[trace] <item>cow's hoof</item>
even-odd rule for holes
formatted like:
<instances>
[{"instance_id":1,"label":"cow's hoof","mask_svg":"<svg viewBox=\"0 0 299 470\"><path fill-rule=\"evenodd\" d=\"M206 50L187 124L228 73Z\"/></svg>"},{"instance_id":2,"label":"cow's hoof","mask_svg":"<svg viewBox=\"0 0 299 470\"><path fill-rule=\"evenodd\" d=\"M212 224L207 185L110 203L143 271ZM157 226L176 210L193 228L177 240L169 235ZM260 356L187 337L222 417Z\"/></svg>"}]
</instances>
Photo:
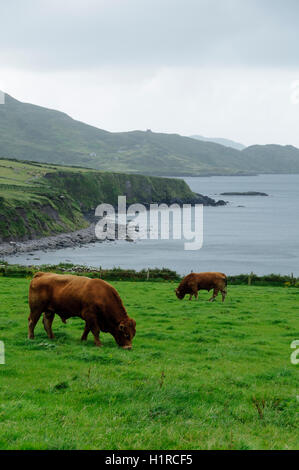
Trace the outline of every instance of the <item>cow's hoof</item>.
<instances>
[{"instance_id":1,"label":"cow's hoof","mask_svg":"<svg viewBox=\"0 0 299 470\"><path fill-rule=\"evenodd\" d=\"M95 343L95 346L98 347L102 347L102 343Z\"/></svg>"}]
</instances>

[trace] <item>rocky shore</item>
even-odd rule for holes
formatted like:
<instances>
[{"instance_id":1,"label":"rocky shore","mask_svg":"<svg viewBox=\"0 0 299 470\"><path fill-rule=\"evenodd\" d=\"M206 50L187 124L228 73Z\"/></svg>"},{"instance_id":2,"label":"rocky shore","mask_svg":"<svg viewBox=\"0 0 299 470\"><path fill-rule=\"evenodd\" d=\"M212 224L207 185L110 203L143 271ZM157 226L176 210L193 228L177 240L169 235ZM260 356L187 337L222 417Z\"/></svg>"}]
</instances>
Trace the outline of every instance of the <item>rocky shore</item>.
<instances>
[{"instance_id":1,"label":"rocky shore","mask_svg":"<svg viewBox=\"0 0 299 470\"><path fill-rule=\"evenodd\" d=\"M186 199L184 201L177 199L170 201L170 204L180 204L178 205L182 206L185 204L193 204L191 205L201 204L204 206L210 206L215 207L228 205L226 204L228 203L223 200L219 200L217 201L212 198L209 197L198 193L194 193L196 198ZM149 207L149 205L146 206Z\"/></svg>"},{"instance_id":2,"label":"rocky shore","mask_svg":"<svg viewBox=\"0 0 299 470\"><path fill-rule=\"evenodd\" d=\"M68 247L80 247L81 245L93 242L98 241L95 236L95 224L93 223L87 228L71 232L45 237L39 239L29 240L21 242L8 242L0 244L0 257L12 255L18 253L31 252L39 250L49 250L60 249Z\"/></svg>"},{"instance_id":3,"label":"rocky shore","mask_svg":"<svg viewBox=\"0 0 299 470\"><path fill-rule=\"evenodd\" d=\"M58 234L50 236L23 241L18 241L2 242L0 245L0 258L3 257L20 253L39 251L63 249L69 247L79 247L85 244L96 242L100 242L95 235L95 231L96 219L93 212L85 215L86 220L90 223L89 227L72 232ZM197 193L195 198L191 200L183 201L176 199L170 202L173 204L178 204L181 206L184 204L202 204L205 206L222 206L227 204L223 200L215 201L214 199L198 194ZM150 205L145 203L145 205L149 210ZM128 237L126 241L132 241ZM116 223L116 233L118 229Z\"/></svg>"}]
</instances>

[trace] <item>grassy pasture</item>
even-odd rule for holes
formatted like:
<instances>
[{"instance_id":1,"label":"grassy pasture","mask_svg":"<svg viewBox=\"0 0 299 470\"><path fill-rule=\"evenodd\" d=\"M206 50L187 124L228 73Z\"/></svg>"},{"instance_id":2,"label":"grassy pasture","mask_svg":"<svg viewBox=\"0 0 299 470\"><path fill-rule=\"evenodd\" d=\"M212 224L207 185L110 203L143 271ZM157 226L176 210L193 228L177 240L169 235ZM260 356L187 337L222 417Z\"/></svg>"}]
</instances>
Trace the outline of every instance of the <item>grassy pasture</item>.
<instances>
[{"instance_id":1,"label":"grassy pasture","mask_svg":"<svg viewBox=\"0 0 299 470\"><path fill-rule=\"evenodd\" d=\"M33 342L26 339L28 310L27 295L29 279L0 278L0 339L6 343L6 365L0 365L0 449L295 449L299 447L298 424L298 367L290 364L291 342L299 338L298 306L299 302L299 290L295 288L231 286L226 303L207 303L209 293L201 293L199 302L179 301L174 296L174 284L170 282L112 282L120 294L130 315L137 320L137 332L131 351L125 351L118 348L110 334L101 334L104 347L95 349L91 335L86 345L79 342L84 325L80 319L71 319L65 326L57 316L53 325L56 340L49 341L40 322L36 328L36 338Z\"/></svg>"}]
</instances>

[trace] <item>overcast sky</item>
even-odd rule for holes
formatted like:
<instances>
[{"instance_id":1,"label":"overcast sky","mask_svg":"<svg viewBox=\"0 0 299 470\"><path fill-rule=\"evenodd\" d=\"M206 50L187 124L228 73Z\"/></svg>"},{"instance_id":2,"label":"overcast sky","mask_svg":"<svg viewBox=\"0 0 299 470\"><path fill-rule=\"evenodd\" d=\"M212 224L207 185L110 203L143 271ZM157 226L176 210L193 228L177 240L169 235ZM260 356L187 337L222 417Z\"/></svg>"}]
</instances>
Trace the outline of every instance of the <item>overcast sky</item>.
<instances>
[{"instance_id":1,"label":"overcast sky","mask_svg":"<svg viewBox=\"0 0 299 470\"><path fill-rule=\"evenodd\" d=\"M62 110L75 118L107 130L118 131L150 128L154 131L179 133L185 135L197 134L230 138L248 145L256 143L274 143L299 145L299 0L40 0L0 0L0 88L20 100Z\"/></svg>"}]
</instances>

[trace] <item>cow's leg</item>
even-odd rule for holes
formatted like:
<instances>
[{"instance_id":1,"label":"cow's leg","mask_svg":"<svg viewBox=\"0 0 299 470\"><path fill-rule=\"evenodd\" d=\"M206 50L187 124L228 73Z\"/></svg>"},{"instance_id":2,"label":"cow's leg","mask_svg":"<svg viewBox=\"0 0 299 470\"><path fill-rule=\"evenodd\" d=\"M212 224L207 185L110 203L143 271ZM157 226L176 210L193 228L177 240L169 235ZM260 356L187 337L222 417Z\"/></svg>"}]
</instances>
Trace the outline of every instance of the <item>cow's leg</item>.
<instances>
[{"instance_id":1,"label":"cow's leg","mask_svg":"<svg viewBox=\"0 0 299 470\"><path fill-rule=\"evenodd\" d=\"M49 339L53 339L54 337L54 335L52 329L52 324L54 319L55 313L45 312L43 315L43 320L44 328L47 334Z\"/></svg>"},{"instance_id":2,"label":"cow's leg","mask_svg":"<svg viewBox=\"0 0 299 470\"><path fill-rule=\"evenodd\" d=\"M196 288L193 288L192 293L191 292L189 300L192 300L193 295L197 301L198 299L198 292Z\"/></svg>"},{"instance_id":3,"label":"cow's leg","mask_svg":"<svg viewBox=\"0 0 299 470\"><path fill-rule=\"evenodd\" d=\"M28 338L30 339L34 339L34 329L42 313L42 310L38 309L31 309L30 314L28 318Z\"/></svg>"},{"instance_id":4,"label":"cow's leg","mask_svg":"<svg viewBox=\"0 0 299 470\"><path fill-rule=\"evenodd\" d=\"M219 289L215 288L214 287L213 295L209 301L211 302L215 301L216 298L219 292Z\"/></svg>"},{"instance_id":5,"label":"cow's leg","mask_svg":"<svg viewBox=\"0 0 299 470\"><path fill-rule=\"evenodd\" d=\"M99 338L100 330L97 319L96 315L93 313L92 314L88 312L84 314L84 319L86 319L86 326L84 332L88 330L89 331L90 329L94 337L95 345L99 347L103 346L102 345Z\"/></svg>"},{"instance_id":6,"label":"cow's leg","mask_svg":"<svg viewBox=\"0 0 299 470\"><path fill-rule=\"evenodd\" d=\"M94 336L94 340L95 344L97 347L101 347L102 346L102 342L101 344L99 336L100 332L100 329L98 325L97 321L93 321L91 326L91 330Z\"/></svg>"},{"instance_id":7,"label":"cow's leg","mask_svg":"<svg viewBox=\"0 0 299 470\"><path fill-rule=\"evenodd\" d=\"M221 291L222 297L222 302L224 302L227 294L227 290L225 289Z\"/></svg>"},{"instance_id":8,"label":"cow's leg","mask_svg":"<svg viewBox=\"0 0 299 470\"><path fill-rule=\"evenodd\" d=\"M90 328L87 324L86 322L85 324L85 328L81 338L81 341L86 341L89 333L90 332Z\"/></svg>"}]
</instances>

